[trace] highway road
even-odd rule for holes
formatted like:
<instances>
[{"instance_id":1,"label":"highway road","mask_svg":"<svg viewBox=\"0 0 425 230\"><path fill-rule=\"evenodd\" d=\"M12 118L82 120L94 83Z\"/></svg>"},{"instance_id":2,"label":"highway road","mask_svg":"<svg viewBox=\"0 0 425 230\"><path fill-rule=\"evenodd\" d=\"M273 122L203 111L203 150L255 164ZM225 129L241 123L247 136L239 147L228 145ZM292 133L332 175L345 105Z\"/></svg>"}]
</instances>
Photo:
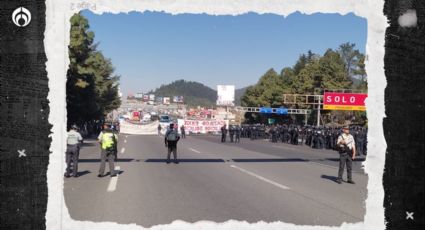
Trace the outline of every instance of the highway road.
<instances>
[{"instance_id":1,"label":"highway road","mask_svg":"<svg viewBox=\"0 0 425 230\"><path fill-rule=\"evenodd\" d=\"M179 164L166 164L166 150L162 136L150 135L123 135L119 137L118 160L115 165L119 173L118 177L97 177L100 161L100 148L95 140L88 140L81 149L79 165L80 176L76 178L66 178L64 188L65 202L73 219L95 221L110 221L125 224L135 223L144 227L149 227L160 224L168 224L178 219L191 223L202 220L224 222L231 219L253 223L263 220L267 222L280 221L302 225L315 225L338 226L345 222L353 223L364 221L367 178L362 169L361 164L363 157L354 162L353 179L357 184L336 183L338 152L326 150L315 150L305 146L297 146L260 140L241 139L241 143L221 143L219 136L189 136L178 143Z\"/></svg>"}]
</instances>

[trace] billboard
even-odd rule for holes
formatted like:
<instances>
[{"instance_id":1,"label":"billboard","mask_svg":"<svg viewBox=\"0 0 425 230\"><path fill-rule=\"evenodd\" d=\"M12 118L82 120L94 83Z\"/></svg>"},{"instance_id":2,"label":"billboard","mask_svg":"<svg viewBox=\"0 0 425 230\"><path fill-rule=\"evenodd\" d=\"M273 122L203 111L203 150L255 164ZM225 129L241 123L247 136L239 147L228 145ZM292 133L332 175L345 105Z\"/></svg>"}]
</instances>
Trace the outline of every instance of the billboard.
<instances>
[{"instance_id":1,"label":"billboard","mask_svg":"<svg viewBox=\"0 0 425 230\"><path fill-rule=\"evenodd\" d=\"M174 96L173 98L173 102L178 103L183 103L183 96Z\"/></svg>"},{"instance_id":2,"label":"billboard","mask_svg":"<svg viewBox=\"0 0 425 230\"><path fill-rule=\"evenodd\" d=\"M144 94L143 97L143 101L148 101L149 99L149 95L148 94Z\"/></svg>"},{"instance_id":3,"label":"billboard","mask_svg":"<svg viewBox=\"0 0 425 230\"><path fill-rule=\"evenodd\" d=\"M222 106L234 106L234 100L235 90L235 86L233 85L217 85L217 105Z\"/></svg>"},{"instance_id":4,"label":"billboard","mask_svg":"<svg viewBox=\"0 0 425 230\"><path fill-rule=\"evenodd\" d=\"M135 98L138 99L142 99L143 97L143 93L136 93Z\"/></svg>"},{"instance_id":5,"label":"billboard","mask_svg":"<svg viewBox=\"0 0 425 230\"><path fill-rule=\"evenodd\" d=\"M163 97L163 104L168 105L170 104L170 97Z\"/></svg>"},{"instance_id":6,"label":"billboard","mask_svg":"<svg viewBox=\"0 0 425 230\"><path fill-rule=\"evenodd\" d=\"M353 110L364 111L366 110L365 103L365 99L367 98L367 94L351 93L341 93L325 92L324 94L323 105L323 109L328 110Z\"/></svg>"},{"instance_id":7,"label":"billboard","mask_svg":"<svg viewBox=\"0 0 425 230\"><path fill-rule=\"evenodd\" d=\"M154 101L155 99L155 95L153 94L149 94L149 101Z\"/></svg>"},{"instance_id":8,"label":"billboard","mask_svg":"<svg viewBox=\"0 0 425 230\"><path fill-rule=\"evenodd\" d=\"M163 103L163 97L158 97L154 98L157 99L155 101L159 103Z\"/></svg>"}]
</instances>

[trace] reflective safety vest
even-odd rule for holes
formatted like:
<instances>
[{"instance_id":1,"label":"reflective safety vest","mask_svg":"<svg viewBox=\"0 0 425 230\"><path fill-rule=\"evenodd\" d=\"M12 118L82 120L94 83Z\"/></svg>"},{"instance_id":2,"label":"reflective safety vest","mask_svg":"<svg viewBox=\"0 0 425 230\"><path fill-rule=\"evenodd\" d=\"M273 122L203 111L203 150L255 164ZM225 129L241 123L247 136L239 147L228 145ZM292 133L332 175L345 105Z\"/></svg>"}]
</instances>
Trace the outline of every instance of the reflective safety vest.
<instances>
[{"instance_id":1,"label":"reflective safety vest","mask_svg":"<svg viewBox=\"0 0 425 230\"><path fill-rule=\"evenodd\" d=\"M104 132L102 135L101 141L102 145L102 149L108 149L114 147L116 140L114 133L108 132Z\"/></svg>"}]
</instances>

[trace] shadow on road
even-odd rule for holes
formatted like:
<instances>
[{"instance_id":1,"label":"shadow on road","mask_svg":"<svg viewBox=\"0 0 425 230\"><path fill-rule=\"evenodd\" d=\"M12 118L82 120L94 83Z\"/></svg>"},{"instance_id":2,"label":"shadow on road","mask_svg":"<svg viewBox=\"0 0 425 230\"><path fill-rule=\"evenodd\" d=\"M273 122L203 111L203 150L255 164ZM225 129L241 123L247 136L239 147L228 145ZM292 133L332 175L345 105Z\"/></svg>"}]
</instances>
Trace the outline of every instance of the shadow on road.
<instances>
[{"instance_id":1,"label":"shadow on road","mask_svg":"<svg viewBox=\"0 0 425 230\"><path fill-rule=\"evenodd\" d=\"M222 159L178 159L179 162L194 163L223 163L226 162ZM146 159L145 162L152 163L164 163L168 160L164 158L165 159ZM173 160L172 158L171 160Z\"/></svg>"},{"instance_id":2,"label":"shadow on road","mask_svg":"<svg viewBox=\"0 0 425 230\"><path fill-rule=\"evenodd\" d=\"M83 171L77 172L77 176L80 177L91 173L91 171L87 170Z\"/></svg>"},{"instance_id":3,"label":"shadow on road","mask_svg":"<svg viewBox=\"0 0 425 230\"><path fill-rule=\"evenodd\" d=\"M78 163L100 163L100 159L79 159ZM136 162L141 160L137 160L132 158L120 158L114 161L117 162Z\"/></svg>"},{"instance_id":4,"label":"shadow on road","mask_svg":"<svg viewBox=\"0 0 425 230\"><path fill-rule=\"evenodd\" d=\"M192 163L222 163L226 162L247 163L272 163L283 162L281 163L288 162L320 162L329 161L338 162L339 158L312 159L294 158L252 158L246 159L242 158L226 159L204 159L185 158L181 159L177 159L181 162ZM135 162L158 163L165 163L167 158L157 158L145 159L123 158L119 158L114 161L117 162ZM100 159L79 159L79 163L100 163ZM353 161L362 162L366 159L358 158ZM87 172L86 174L91 172Z\"/></svg>"},{"instance_id":5,"label":"shadow on road","mask_svg":"<svg viewBox=\"0 0 425 230\"><path fill-rule=\"evenodd\" d=\"M252 162L255 163L259 162L263 163L270 162L307 162L310 160L307 160L299 158L280 158L264 159L258 158L260 159L231 159L235 162L241 162L248 163Z\"/></svg>"},{"instance_id":6,"label":"shadow on road","mask_svg":"<svg viewBox=\"0 0 425 230\"><path fill-rule=\"evenodd\" d=\"M337 180L338 178L334 176L325 175L321 175L321 178L329 180L334 182L337 183Z\"/></svg>"},{"instance_id":7,"label":"shadow on road","mask_svg":"<svg viewBox=\"0 0 425 230\"><path fill-rule=\"evenodd\" d=\"M124 171L122 170L115 170L118 176L119 175L120 175L124 173ZM106 172L102 177L110 176L110 172Z\"/></svg>"},{"instance_id":8,"label":"shadow on road","mask_svg":"<svg viewBox=\"0 0 425 230\"><path fill-rule=\"evenodd\" d=\"M297 158L273 158L267 159L263 158L253 159L231 159L227 160L223 159L188 159L182 158L184 159L178 159L179 162L196 163L218 163L233 162L231 161L238 163L257 163L278 162L308 162L308 160ZM150 163L164 163L167 161L164 157L160 159L146 159L145 162Z\"/></svg>"}]
</instances>

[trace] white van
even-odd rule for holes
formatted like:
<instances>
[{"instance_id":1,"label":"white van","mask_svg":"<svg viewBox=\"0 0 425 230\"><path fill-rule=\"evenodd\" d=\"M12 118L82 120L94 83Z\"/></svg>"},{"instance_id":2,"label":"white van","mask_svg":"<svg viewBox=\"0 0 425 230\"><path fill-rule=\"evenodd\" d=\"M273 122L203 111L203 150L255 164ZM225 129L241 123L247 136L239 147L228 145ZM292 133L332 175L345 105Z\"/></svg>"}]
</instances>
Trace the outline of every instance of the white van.
<instances>
[{"instance_id":1,"label":"white van","mask_svg":"<svg viewBox=\"0 0 425 230\"><path fill-rule=\"evenodd\" d=\"M142 121L147 122L151 121L151 115L149 113L145 113L143 116Z\"/></svg>"}]
</instances>

